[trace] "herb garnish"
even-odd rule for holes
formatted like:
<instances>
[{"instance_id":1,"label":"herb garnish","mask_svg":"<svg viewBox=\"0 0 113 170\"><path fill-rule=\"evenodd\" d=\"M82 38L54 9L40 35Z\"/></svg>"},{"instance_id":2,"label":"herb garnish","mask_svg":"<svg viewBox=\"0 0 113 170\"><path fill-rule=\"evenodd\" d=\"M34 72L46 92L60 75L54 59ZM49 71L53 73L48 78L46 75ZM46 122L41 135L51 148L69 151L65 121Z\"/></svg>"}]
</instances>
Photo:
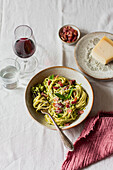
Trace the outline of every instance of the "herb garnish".
<instances>
[{"instance_id":1,"label":"herb garnish","mask_svg":"<svg viewBox=\"0 0 113 170\"><path fill-rule=\"evenodd\" d=\"M54 74L50 76L49 79L54 79Z\"/></svg>"},{"instance_id":2,"label":"herb garnish","mask_svg":"<svg viewBox=\"0 0 113 170\"><path fill-rule=\"evenodd\" d=\"M64 100L66 100L70 98L73 91L73 89L72 87L68 95L62 95L58 93L55 93L56 96Z\"/></svg>"}]
</instances>

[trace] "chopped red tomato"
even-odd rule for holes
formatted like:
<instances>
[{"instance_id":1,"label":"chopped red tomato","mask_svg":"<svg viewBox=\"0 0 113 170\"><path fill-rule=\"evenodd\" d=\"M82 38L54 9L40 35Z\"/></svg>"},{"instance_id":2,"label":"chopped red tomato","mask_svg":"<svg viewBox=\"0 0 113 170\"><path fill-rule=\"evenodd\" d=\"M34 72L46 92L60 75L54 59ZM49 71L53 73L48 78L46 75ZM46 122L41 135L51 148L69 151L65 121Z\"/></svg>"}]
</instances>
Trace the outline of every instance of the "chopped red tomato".
<instances>
[{"instance_id":1,"label":"chopped red tomato","mask_svg":"<svg viewBox=\"0 0 113 170\"><path fill-rule=\"evenodd\" d=\"M62 88L63 86L63 85L61 81L59 81L58 83Z\"/></svg>"},{"instance_id":2,"label":"chopped red tomato","mask_svg":"<svg viewBox=\"0 0 113 170\"><path fill-rule=\"evenodd\" d=\"M71 104L76 104L77 100L77 96L76 98L75 96L74 101L71 102Z\"/></svg>"},{"instance_id":3,"label":"chopped red tomato","mask_svg":"<svg viewBox=\"0 0 113 170\"><path fill-rule=\"evenodd\" d=\"M61 84L63 82L59 81L58 84Z\"/></svg>"},{"instance_id":4,"label":"chopped red tomato","mask_svg":"<svg viewBox=\"0 0 113 170\"><path fill-rule=\"evenodd\" d=\"M54 108L55 107L62 108L64 105L61 103L53 103Z\"/></svg>"},{"instance_id":5,"label":"chopped red tomato","mask_svg":"<svg viewBox=\"0 0 113 170\"><path fill-rule=\"evenodd\" d=\"M69 80L69 81L72 86L75 82L75 80Z\"/></svg>"},{"instance_id":6,"label":"chopped red tomato","mask_svg":"<svg viewBox=\"0 0 113 170\"><path fill-rule=\"evenodd\" d=\"M66 123L65 126L69 126L70 124L71 123Z\"/></svg>"},{"instance_id":7,"label":"chopped red tomato","mask_svg":"<svg viewBox=\"0 0 113 170\"><path fill-rule=\"evenodd\" d=\"M76 101L72 101L71 104L76 104Z\"/></svg>"},{"instance_id":8,"label":"chopped red tomato","mask_svg":"<svg viewBox=\"0 0 113 170\"><path fill-rule=\"evenodd\" d=\"M77 113L82 114L85 112L82 110L81 110Z\"/></svg>"},{"instance_id":9,"label":"chopped red tomato","mask_svg":"<svg viewBox=\"0 0 113 170\"><path fill-rule=\"evenodd\" d=\"M63 89L65 90L69 89L69 85L68 85Z\"/></svg>"},{"instance_id":10,"label":"chopped red tomato","mask_svg":"<svg viewBox=\"0 0 113 170\"><path fill-rule=\"evenodd\" d=\"M57 97L56 97L52 100L57 101L60 99Z\"/></svg>"},{"instance_id":11,"label":"chopped red tomato","mask_svg":"<svg viewBox=\"0 0 113 170\"><path fill-rule=\"evenodd\" d=\"M61 110L58 106L56 109L57 110Z\"/></svg>"},{"instance_id":12,"label":"chopped red tomato","mask_svg":"<svg viewBox=\"0 0 113 170\"><path fill-rule=\"evenodd\" d=\"M55 78L55 79L59 77L59 76L58 74Z\"/></svg>"},{"instance_id":13,"label":"chopped red tomato","mask_svg":"<svg viewBox=\"0 0 113 170\"><path fill-rule=\"evenodd\" d=\"M56 107L56 103L53 103L53 106Z\"/></svg>"},{"instance_id":14,"label":"chopped red tomato","mask_svg":"<svg viewBox=\"0 0 113 170\"><path fill-rule=\"evenodd\" d=\"M77 101L77 97L76 98L75 96L74 101Z\"/></svg>"},{"instance_id":15,"label":"chopped red tomato","mask_svg":"<svg viewBox=\"0 0 113 170\"><path fill-rule=\"evenodd\" d=\"M72 109L67 109L67 112L70 113L72 112Z\"/></svg>"},{"instance_id":16,"label":"chopped red tomato","mask_svg":"<svg viewBox=\"0 0 113 170\"><path fill-rule=\"evenodd\" d=\"M42 92L41 95L47 97L47 94L46 94Z\"/></svg>"},{"instance_id":17,"label":"chopped red tomato","mask_svg":"<svg viewBox=\"0 0 113 170\"><path fill-rule=\"evenodd\" d=\"M69 108L71 106L68 104L66 104L66 107Z\"/></svg>"},{"instance_id":18,"label":"chopped red tomato","mask_svg":"<svg viewBox=\"0 0 113 170\"><path fill-rule=\"evenodd\" d=\"M56 86L52 87L56 90L60 88L58 87L54 87Z\"/></svg>"},{"instance_id":19,"label":"chopped red tomato","mask_svg":"<svg viewBox=\"0 0 113 170\"><path fill-rule=\"evenodd\" d=\"M58 103L58 106L63 107L64 105L62 103Z\"/></svg>"},{"instance_id":20,"label":"chopped red tomato","mask_svg":"<svg viewBox=\"0 0 113 170\"><path fill-rule=\"evenodd\" d=\"M54 111L57 113L61 113L62 111L62 109Z\"/></svg>"},{"instance_id":21,"label":"chopped red tomato","mask_svg":"<svg viewBox=\"0 0 113 170\"><path fill-rule=\"evenodd\" d=\"M48 80L48 85L50 85L51 81L52 80Z\"/></svg>"}]
</instances>

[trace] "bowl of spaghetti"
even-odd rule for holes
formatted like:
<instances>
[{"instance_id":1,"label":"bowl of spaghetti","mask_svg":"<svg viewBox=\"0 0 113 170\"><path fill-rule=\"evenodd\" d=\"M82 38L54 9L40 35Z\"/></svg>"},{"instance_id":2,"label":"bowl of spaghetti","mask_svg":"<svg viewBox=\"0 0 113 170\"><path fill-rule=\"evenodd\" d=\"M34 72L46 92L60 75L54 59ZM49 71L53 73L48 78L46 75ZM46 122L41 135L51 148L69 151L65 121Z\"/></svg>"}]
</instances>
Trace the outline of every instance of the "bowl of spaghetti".
<instances>
[{"instance_id":1,"label":"bowl of spaghetti","mask_svg":"<svg viewBox=\"0 0 113 170\"><path fill-rule=\"evenodd\" d=\"M51 67L43 70L34 76L30 81L26 89L25 98L27 108L30 114L36 121L45 126L51 129L55 129L54 125L52 121L48 115L44 115L40 112L47 109L59 127L63 129L68 129L78 125L79 124L88 116L91 110L93 105L94 97L93 90L89 82L82 74L75 70L71 68L62 66L57 66L55 67Z\"/></svg>"}]
</instances>

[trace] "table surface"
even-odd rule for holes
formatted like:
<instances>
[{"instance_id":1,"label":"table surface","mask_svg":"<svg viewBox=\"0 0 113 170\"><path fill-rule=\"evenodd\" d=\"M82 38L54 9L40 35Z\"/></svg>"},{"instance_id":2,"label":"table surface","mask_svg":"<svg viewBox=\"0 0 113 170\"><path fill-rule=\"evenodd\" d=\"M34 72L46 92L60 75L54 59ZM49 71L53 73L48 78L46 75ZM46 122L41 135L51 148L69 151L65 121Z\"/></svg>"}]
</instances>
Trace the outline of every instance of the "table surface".
<instances>
[{"instance_id":1,"label":"table surface","mask_svg":"<svg viewBox=\"0 0 113 170\"><path fill-rule=\"evenodd\" d=\"M98 31L105 31L113 33L113 14L112 10L113 2L112 0L103 1L97 0L57 0L16 0L0 0L0 60L7 58L16 58L12 48L12 43L14 30L18 25L25 24L29 25L33 30L35 38L37 42L37 49L35 56L38 58L39 64L34 74L45 68L50 66L61 65L70 67L80 71L75 63L74 52L75 45L69 46L61 42L58 37L58 31L61 26L67 24L73 24L80 28L83 37L87 33ZM20 85L16 90L8 90L0 86L0 157L0 170L54 170L60 170L62 164L66 157L67 150L63 146L56 131L49 130L39 124L29 116L25 103L24 97L26 88ZM113 85L112 81L100 81L87 77L93 87L95 96L93 108L89 116L96 115L99 110L109 111L113 110ZM90 166L85 169L96 170L104 169L103 170L113 169L113 158L111 155L110 157ZM82 131L84 124L84 122L72 129L64 131L65 133L72 141L74 143ZM27 78L26 81L30 81Z\"/></svg>"}]
</instances>

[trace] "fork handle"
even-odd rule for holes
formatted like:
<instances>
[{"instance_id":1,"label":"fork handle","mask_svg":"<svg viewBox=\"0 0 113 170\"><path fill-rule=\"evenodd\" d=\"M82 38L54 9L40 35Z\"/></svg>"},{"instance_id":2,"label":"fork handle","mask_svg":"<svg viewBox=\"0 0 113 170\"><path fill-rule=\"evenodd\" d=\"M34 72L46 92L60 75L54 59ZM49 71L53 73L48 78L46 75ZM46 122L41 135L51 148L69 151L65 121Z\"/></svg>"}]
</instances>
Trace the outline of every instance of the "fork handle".
<instances>
[{"instance_id":1,"label":"fork handle","mask_svg":"<svg viewBox=\"0 0 113 170\"><path fill-rule=\"evenodd\" d=\"M73 144L69 139L63 132L56 123L53 118L49 113L47 113L53 122L60 135L60 136L65 147L71 151L74 151L74 145Z\"/></svg>"},{"instance_id":2,"label":"fork handle","mask_svg":"<svg viewBox=\"0 0 113 170\"><path fill-rule=\"evenodd\" d=\"M59 129L57 129L59 133L63 143L65 147L71 151L74 151L74 145L73 144L68 137L64 134L62 130L58 128Z\"/></svg>"}]
</instances>

